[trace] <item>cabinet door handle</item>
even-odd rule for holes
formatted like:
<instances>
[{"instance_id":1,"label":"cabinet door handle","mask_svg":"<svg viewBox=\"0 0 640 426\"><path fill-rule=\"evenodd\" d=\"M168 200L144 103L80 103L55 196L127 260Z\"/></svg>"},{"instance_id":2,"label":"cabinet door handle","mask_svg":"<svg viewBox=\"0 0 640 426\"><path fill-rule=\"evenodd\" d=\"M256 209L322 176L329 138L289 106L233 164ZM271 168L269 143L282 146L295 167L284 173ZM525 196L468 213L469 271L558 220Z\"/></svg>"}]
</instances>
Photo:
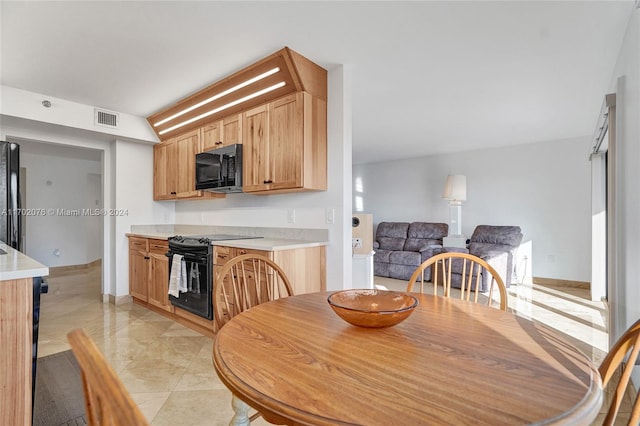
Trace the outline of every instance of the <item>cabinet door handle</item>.
<instances>
[{"instance_id":1,"label":"cabinet door handle","mask_svg":"<svg viewBox=\"0 0 640 426\"><path fill-rule=\"evenodd\" d=\"M271 180L264 180L263 183L266 184L270 184L274 182Z\"/></svg>"},{"instance_id":2,"label":"cabinet door handle","mask_svg":"<svg viewBox=\"0 0 640 426\"><path fill-rule=\"evenodd\" d=\"M169 194L173 195L177 195L178 194L174 191L173 191Z\"/></svg>"},{"instance_id":3,"label":"cabinet door handle","mask_svg":"<svg viewBox=\"0 0 640 426\"><path fill-rule=\"evenodd\" d=\"M242 256L243 255L247 253L246 250L239 250L239 252Z\"/></svg>"},{"instance_id":4,"label":"cabinet door handle","mask_svg":"<svg viewBox=\"0 0 640 426\"><path fill-rule=\"evenodd\" d=\"M215 145L221 145L224 143L222 141L219 141L215 142Z\"/></svg>"},{"instance_id":5,"label":"cabinet door handle","mask_svg":"<svg viewBox=\"0 0 640 426\"><path fill-rule=\"evenodd\" d=\"M149 260L151 258L149 256L145 256L144 258L145 260Z\"/></svg>"}]
</instances>

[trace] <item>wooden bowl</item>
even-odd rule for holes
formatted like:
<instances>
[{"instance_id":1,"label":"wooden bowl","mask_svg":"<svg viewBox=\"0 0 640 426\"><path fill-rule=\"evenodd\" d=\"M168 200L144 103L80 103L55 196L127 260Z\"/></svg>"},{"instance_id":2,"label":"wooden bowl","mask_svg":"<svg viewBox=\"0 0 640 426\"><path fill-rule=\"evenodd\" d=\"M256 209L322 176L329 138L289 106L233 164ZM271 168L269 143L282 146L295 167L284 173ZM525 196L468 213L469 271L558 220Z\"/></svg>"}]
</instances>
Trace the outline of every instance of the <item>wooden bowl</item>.
<instances>
[{"instance_id":1,"label":"wooden bowl","mask_svg":"<svg viewBox=\"0 0 640 426\"><path fill-rule=\"evenodd\" d=\"M418 304L418 299L406 293L371 289L352 289L335 292L329 295L327 301L338 316L352 325L371 328L381 328L396 325L408 317L414 310Z\"/></svg>"}]
</instances>

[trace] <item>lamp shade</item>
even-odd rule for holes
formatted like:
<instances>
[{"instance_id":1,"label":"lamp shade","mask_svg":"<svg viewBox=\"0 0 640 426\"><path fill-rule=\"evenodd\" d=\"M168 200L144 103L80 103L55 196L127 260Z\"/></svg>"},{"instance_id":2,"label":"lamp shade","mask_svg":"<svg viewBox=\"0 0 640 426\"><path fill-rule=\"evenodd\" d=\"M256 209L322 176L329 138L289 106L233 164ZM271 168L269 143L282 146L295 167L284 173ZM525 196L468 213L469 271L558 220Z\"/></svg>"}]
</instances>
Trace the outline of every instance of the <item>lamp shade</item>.
<instances>
[{"instance_id":1,"label":"lamp shade","mask_svg":"<svg viewBox=\"0 0 640 426\"><path fill-rule=\"evenodd\" d=\"M466 200L466 175L448 175L447 177L443 194L443 198L449 200L462 201Z\"/></svg>"}]
</instances>

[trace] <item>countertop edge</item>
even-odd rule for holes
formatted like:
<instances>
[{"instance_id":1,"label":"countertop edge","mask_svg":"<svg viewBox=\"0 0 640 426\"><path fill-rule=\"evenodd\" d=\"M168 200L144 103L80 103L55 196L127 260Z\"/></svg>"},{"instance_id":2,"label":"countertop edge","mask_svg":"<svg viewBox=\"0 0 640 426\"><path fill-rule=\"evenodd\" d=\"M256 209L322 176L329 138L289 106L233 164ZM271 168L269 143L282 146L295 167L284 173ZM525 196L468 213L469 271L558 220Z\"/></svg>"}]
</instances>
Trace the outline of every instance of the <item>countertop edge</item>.
<instances>
[{"instance_id":1,"label":"countertop edge","mask_svg":"<svg viewBox=\"0 0 640 426\"><path fill-rule=\"evenodd\" d=\"M212 245L232 247L234 248L251 249L269 251L277 251L304 248L321 247L330 244L326 241L315 241L271 238L247 238L249 239L227 240L215 241ZM168 235L163 233L126 233L126 237L139 237L144 238L166 240L175 234Z\"/></svg>"},{"instance_id":2,"label":"countertop edge","mask_svg":"<svg viewBox=\"0 0 640 426\"><path fill-rule=\"evenodd\" d=\"M49 268L33 259L21 252L1 242L0 243L0 248L7 253L0 255L0 281L18 280L20 279L45 276L49 275Z\"/></svg>"}]
</instances>

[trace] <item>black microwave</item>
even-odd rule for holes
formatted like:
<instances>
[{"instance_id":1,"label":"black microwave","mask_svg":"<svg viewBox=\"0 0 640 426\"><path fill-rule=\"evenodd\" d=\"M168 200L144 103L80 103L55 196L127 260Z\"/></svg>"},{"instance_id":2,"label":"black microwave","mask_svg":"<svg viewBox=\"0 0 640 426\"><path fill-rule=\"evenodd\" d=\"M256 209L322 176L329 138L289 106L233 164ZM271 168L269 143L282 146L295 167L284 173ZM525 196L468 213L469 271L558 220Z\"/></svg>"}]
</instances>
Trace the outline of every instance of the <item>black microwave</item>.
<instances>
[{"instance_id":1,"label":"black microwave","mask_svg":"<svg viewBox=\"0 0 640 426\"><path fill-rule=\"evenodd\" d=\"M242 144L233 144L227 146L196 154L195 180L197 190L203 190L226 193L242 192Z\"/></svg>"}]
</instances>

